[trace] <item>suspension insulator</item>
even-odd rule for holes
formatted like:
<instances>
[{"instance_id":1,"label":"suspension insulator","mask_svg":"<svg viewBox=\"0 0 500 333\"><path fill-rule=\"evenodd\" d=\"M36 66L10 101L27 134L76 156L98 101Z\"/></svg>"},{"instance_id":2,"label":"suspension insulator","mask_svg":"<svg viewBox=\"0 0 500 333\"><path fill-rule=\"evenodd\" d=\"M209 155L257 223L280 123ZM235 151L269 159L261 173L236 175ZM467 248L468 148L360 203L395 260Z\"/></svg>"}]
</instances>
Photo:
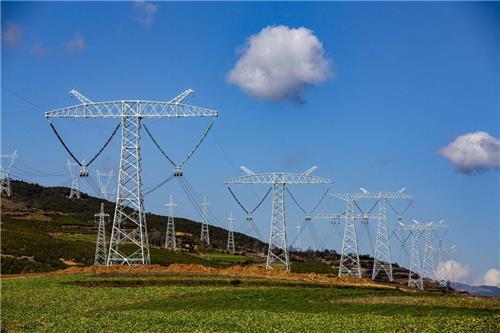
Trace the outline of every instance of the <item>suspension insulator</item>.
<instances>
[{"instance_id":1,"label":"suspension insulator","mask_svg":"<svg viewBox=\"0 0 500 333\"><path fill-rule=\"evenodd\" d=\"M305 215L304 219L305 221L309 221L313 219L312 218L310 215Z\"/></svg>"},{"instance_id":2,"label":"suspension insulator","mask_svg":"<svg viewBox=\"0 0 500 333\"><path fill-rule=\"evenodd\" d=\"M183 175L182 169L180 167L176 167L174 170L173 175L175 177L179 177Z\"/></svg>"},{"instance_id":3,"label":"suspension insulator","mask_svg":"<svg viewBox=\"0 0 500 333\"><path fill-rule=\"evenodd\" d=\"M80 170L80 177L88 177L89 175L88 169L84 167L81 167Z\"/></svg>"},{"instance_id":4,"label":"suspension insulator","mask_svg":"<svg viewBox=\"0 0 500 333\"><path fill-rule=\"evenodd\" d=\"M253 216L251 214L247 214L246 216L246 220L248 221L252 221L253 220Z\"/></svg>"}]
</instances>

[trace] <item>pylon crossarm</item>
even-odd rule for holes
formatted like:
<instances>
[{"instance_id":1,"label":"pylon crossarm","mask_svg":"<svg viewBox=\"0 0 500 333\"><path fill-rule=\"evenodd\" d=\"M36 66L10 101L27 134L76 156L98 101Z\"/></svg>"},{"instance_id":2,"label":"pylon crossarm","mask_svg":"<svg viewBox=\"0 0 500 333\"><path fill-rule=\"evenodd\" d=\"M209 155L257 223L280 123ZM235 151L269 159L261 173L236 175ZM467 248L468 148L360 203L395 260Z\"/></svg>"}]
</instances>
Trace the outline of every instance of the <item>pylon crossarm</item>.
<instances>
[{"instance_id":1,"label":"pylon crossarm","mask_svg":"<svg viewBox=\"0 0 500 333\"><path fill-rule=\"evenodd\" d=\"M142 100L116 100L118 101L98 102L88 103L72 106L51 111L45 113L46 118L116 118L129 117L152 118L176 118L199 117L218 117L218 112L214 110L180 103Z\"/></svg>"},{"instance_id":2,"label":"pylon crossarm","mask_svg":"<svg viewBox=\"0 0 500 333\"><path fill-rule=\"evenodd\" d=\"M325 178L298 173L263 173L259 174L242 176L226 180L225 183L226 185L231 184L272 184L276 183L295 184L331 184L332 180L328 178Z\"/></svg>"}]
</instances>

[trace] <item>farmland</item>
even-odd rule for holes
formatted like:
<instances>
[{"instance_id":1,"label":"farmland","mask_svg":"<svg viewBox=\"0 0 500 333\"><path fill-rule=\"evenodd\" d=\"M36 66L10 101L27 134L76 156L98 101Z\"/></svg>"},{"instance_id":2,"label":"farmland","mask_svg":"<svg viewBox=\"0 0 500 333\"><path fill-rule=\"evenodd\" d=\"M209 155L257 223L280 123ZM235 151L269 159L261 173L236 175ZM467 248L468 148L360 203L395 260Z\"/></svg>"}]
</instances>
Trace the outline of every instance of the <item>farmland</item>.
<instances>
[{"instance_id":1,"label":"farmland","mask_svg":"<svg viewBox=\"0 0 500 333\"><path fill-rule=\"evenodd\" d=\"M457 295L410 291L385 285L340 283L334 279L329 283L326 275L318 275L316 279L301 278L302 274L292 274L293 280L284 276L245 276L166 272L146 274L87 272L70 272L63 274L49 274L14 276L5 279L2 283L2 325L6 332L24 332L73 331L77 332L104 331L110 332L155 331L177 332L182 331L225 332L229 331L248 332L295 332L299 331L330 332L360 331L371 332L498 332L500 319L500 300Z\"/></svg>"}]
</instances>

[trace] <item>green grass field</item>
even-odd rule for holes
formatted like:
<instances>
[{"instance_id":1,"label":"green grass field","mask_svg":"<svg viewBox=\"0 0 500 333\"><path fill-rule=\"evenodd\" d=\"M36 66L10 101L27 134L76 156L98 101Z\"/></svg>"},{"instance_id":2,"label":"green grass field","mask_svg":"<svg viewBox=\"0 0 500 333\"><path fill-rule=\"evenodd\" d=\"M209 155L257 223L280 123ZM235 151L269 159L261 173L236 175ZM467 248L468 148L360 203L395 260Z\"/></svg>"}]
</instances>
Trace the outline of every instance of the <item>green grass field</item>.
<instances>
[{"instance_id":1,"label":"green grass field","mask_svg":"<svg viewBox=\"0 0 500 333\"><path fill-rule=\"evenodd\" d=\"M129 277L83 275L60 275L33 277L14 277L2 280L2 331L9 332L130 332L134 331L151 332L193 332L198 330L205 332L498 332L500 320L500 300L449 295L383 290L337 288L321 286L311 283L252 278L164 276L158 277Z\"/></svg>"}]
</instances>

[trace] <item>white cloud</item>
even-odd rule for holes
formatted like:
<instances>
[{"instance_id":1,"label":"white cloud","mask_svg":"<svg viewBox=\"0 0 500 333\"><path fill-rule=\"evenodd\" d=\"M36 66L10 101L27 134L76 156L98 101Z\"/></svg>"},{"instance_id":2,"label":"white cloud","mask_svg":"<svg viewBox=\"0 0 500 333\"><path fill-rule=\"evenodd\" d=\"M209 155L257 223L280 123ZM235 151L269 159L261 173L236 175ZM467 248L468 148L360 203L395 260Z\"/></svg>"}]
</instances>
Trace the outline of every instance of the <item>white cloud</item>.
<instances>
[{"instance_id":1,"label":"white cloud","mask_svg":"<svg viewBox=\"0 0 500 333\"><path fill-rule=\"evenodd\" d=\"M38 42L36 42L31 49L31 53L36 56L39 57L43 58L48 56L48 50L44 47L42 43Z\"/></svg>"},{"instance_id":2,"label":"white cloud","mask_svg":"<svg viewBox=\"0 0 500 333\"><path fill-rule=\"evenodd\" d=\"M158 6L149 2L143 1L134 1L134 9L136 13L136 18L135 16L136 21L146 27L149 27L153 25L156 12L157 12Z\"/></svg>"},{"instance_id":3,"label":"white cloud","mask_svg":"<svg viewBox=\"0 0 500 333\"><path fill-rule=\"evenodd\" d=\"M14 23L7 23L3 29L2 30L2 41L3 41L8 45L12 47L18 46L22 37L22 28L18 25Z\"/></svg>"},{"instance_id":4,"label":"white cloud","mask_svg":"<svg viewBox=\"0 0 500 333\"><path fill-rule=\"evenodd\" d=\"M482 283L485 285L500 287L500 269L496 269L492 268L493 269L490 269L484 274Z\"/></svg>"},{"instance_id":5,"label":"white cloud","mask_svg":"<svg viewBox=\"0 0 500 333\"><path fill-rule=\"evenodd\" d=\"M85 49L87 45L83 37L78 33L76 33L74 38L66 42L65 45L66 50L70 53L76 53L81 51Z\"/></svg>"},{"instance_id":6,"label":"white cloud","mask_svg":"<svg viewBox=\"0 0 500 333\"><path fill-rule=\"evenodd\" d=\"M453 282L472 283L474 279L473 272L471 268L468 265L462 264L454 260L448 260L439 265L438 265L436 273L438 279L443 278Z\"/></svg>"},{"instance_id":7,"label":"white cloud","mask_svg":"<svg viewBox=\"0 0 500 333\"><path fill-rule=\"evenodd\" d=\"M325 52L322 44L312 31L304 27L296 28L290 28L286 26L267 26L258 33L249 37L240 57L233 69L227 75L228 82L237 85L248 94L263 100L279 102L288 99L295 101L301 101L305 88L324 81L334 72L330 69L330 60L325 56Z\"/></svg>"},{"instance_id":8,"label":"white cloud","mask_svg":"<svg viewBox=\"0 0 500 333\"><path fill-rule=\"evenodd\" d=\"M500 140L483 131L478 131L460 136L446 146L438 150L438 153L449 160L454 165L456 170L463 173L470 173L474 171L481 171L493 168L500 168Z\"/></svg>"}]
</instances>

